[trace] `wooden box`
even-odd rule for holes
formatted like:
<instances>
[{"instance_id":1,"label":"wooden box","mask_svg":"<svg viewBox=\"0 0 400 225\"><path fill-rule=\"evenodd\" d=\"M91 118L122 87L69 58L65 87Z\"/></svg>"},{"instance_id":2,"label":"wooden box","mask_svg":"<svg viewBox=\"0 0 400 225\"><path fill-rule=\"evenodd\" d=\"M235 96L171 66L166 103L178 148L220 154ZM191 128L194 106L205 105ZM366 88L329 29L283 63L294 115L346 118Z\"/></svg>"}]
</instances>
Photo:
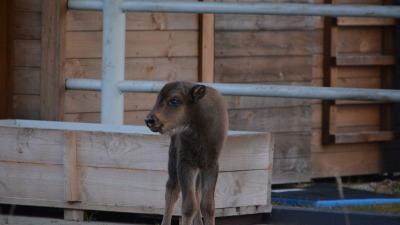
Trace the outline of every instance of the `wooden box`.
<instances>
[{"instance_id":1,"label":"wooden box","mask_svg":"<svg viewBox=\"0 0 400 225\"><path fill-rule=\"evenodd\" d=\"M157 214L163 214L165 184L167 177L167 166L169 137L151 133L146 127L41 121L17 120L1 120L0 128L0 203L8 204L59 207L68 210L97 210ZM271 211L270 197L273 145L272 135L268 133L243 132L231 131L220 158L220 172L215 197L216 199L217 217L258 213ZM173 210L176 215L180 215L180 199Z\"/></svg>"}]
</instances>

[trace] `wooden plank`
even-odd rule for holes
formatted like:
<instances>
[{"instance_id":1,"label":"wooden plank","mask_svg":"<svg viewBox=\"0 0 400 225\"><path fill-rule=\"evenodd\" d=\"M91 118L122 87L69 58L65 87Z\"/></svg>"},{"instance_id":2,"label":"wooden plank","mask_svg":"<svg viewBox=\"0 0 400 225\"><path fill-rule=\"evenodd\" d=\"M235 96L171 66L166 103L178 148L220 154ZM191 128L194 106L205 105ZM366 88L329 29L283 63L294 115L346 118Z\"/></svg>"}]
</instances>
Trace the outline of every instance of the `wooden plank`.
<instances>
[{"instance_id":1,"label":"wooden plank","mask_svg":"<svg viewBox=\"0 0 400 225\"><path fill-rule=\"evenodd\" d=\"M337 125L339 127L347 127L368 126L372 126L379 127L380 111L380 104L365 104L363 105L341 105L338 108L339 119ZM313 118L312 119L312 128L321 128L322 120L321 113L322 107L320 104L312 105Z\"/></svg>"},{"instance_id":2,"label":"wooden plank","mask_svg":"<svg viewBox=\"0 0 400 225\"><path fill-rule=\"evenodd\" d=\"M186 56L198 56L198 38L197 31L128 31L126 34L126 57L163 57ZM102 32L66 32L66 58L101 58Z\"/></svg>"},{"instance_id":3,"label":"wooden plank","mask_svg":"<svg viewBox=\"0 0 400 225\"><path fill-rule=\"evenodd\" d=\"M254 97L226 96L225 99L229 109L256 109L280 107L285 107L308 106L312 103L307 99L285 98L264 98ZM100 112L101 96L99 92L85 91L67 91L65 95L65 112L69 114L72 113L83 113ZM141 111L146 110L150 111L155 103L157 94L155 93L126 93L125 96L124 107L125 111Z\"/></svg>"},{"instance_id":4,"label":"wooden plank","mask_svg":"<svg viewBox=\"0 0 400 225\"><path fill-rule=\"evenodd\" d=\"M323 87L331 87L336 86L338 71L336 66L335 68L332 64L331 58L337 55L338 29L337 27L333 26L333 17L326 17L324 23L324 34L323 38L324 46L323 71ZM335 101L331 101L323 100L321 105L322 107L322 133L323 131L322 139L323 143L331 143L334 141L332 136L336 131L336 110ZM327 3L335 3L332 1L328 0Z\"/></svg>"},{"instance_id":5,"label":"wooden plank","mask_svg":"<svg viewBox=\"0 0 400 225\"><path fill-rule=\"evenodd\" d=\"M303 106L307 106L311 105L311 100L307 99L289 98L268 98L258 97L236 96L225 96L224 98L227 105L228 109L256 109L265 108L286 107ZM292 84L287 84L290 85Z\"/></svg>"},{"instance_id":6,"label":"wooden plank","mask_svg":"<svg viewBox=\"0 0 400 225\"><path fill-rule=\"evenodd\" d=\"M338 17L336 23L339 26L391 26L395 25L395 21L394 19L386 18L369 18L349 17Z\"/></svg>"},{"instance_id":7,"label":"wooden plank","mask_svg":"<svg viewBox=\"0 0 400 225\"><path fill-rule=\"evenodd\" d=\"M297 158L304 158L309 157L310 153L311 143L311 132L298 132L294 133L274 133L274 162L276 159ZM277 167L274 165L275 169Z\"/></svg>"},{"instance_id":8,"label":"wooden plank","mask_svg":"<svg viewBox=\"0 0 400 225\"><path fill-rule=\"evenodd\" d=\"M380 89L381 87L381 80L380 76L368 77L343 77L339 76L336 85L338 87L358 88L367 88ZM340 101L337 101L337 104L340 104ZM345 99L341 102L346 101ZM351 100L346 100L349 101Z\"/></svg>"},{"instance_id":9,"label":"wooden plank","mask_svg":"<svg viewBox=\"0 0 400 225\"><path fill-rule=\"evenodd\" d=\"M84 166L126 168L144 170L167 170L168 149L170 140L168 136L131 135L83 132L78 134L77 141L79 151L78 156L79 165ZM245 135L229 136L224 147L220 157L220 171L252 170L257 169L268 169L271 165L267 163L273 160L268 156L272 148L272 136L263 134L258 135L253 134L251 135Z\"/></svg>"},{"instance_id":10,"label":"wooden plank","mask_svg":"<svg viewBox=\"0 0 400 225\"><path fill-rule=\"evenodd\" d=\"M319 153L322 154L326 153L328 154L342 152L364 151L372 151L379 150L380 148L380 143L376 142L366 143L368 142L360 143L352 143L336 145L323 145L321 141L322 130L318 129L313 129L311 139L311 154Z\"/></svg>"},{"instance_id":11,"label":"wooden plank","mask_svg":"<svg viewBox=\"0 0 400 225\"><path fill-rule=\"evenodd\" d=\"M381 173L383 168L382 153L380 149L368 151L364 150L359 151L343 152L332 153L312 154L311 157L312 173L312 177L317 178L327 177L360 175L373 174Z\"/></svg>"},{"instance_id":12,"label":"wooden plank","mask_svg":"<svg viewBox=\"0 0 400 225\"><path fill-rule=\"evenodd\" d=\"M215 24L214 14L200 14L201 26L201 41L200 54L201 58L199 70L199 81L209 83L213 83L214 79L214 35L215 37L214 28L214 22ZM202 0L205 2L214 2L214 0Z\"/></svg>"},{"instance_id":13,"label":"wooden plank","mask_svg":"<svg viewBox=\"0 0 400 225\"><path fill-rule=\"evenodd\" d=\"M65 113L81 113L96 112L100 112L101 106L101 92L81 91L67 91L65 98ZM124 109L127 111L134 110L146 110L150 111L156 101L157 93L125 93ZM140 101L137 100L140 99Z\"/></svg>"},{"instance_id":14,"label":"wooden plank","mask_svg":"<svg viewBox=\"0 0 400 225\"><path fill-rule=\"evenodd\" d=\"M68 10L67 12L66 23L66 31L101 31L102 29L103 23L102 19L103 15L101 11Z\"/></svg>"},{"instance_id":15,"label":"wooden plank","mask_svg":"<svg viewBox=\"0 0 400 225\"><path fill-rule=\"evenodd\" d=\"M73 113L75 114L70 113L66 113L64 116L63 121L68 122L76 122L95 123L101 123L100 117L101 117L100 113L98 112L96 113ZM130 116L125 116L127 113L124 114L124 124L129 125L135 125L136 123L131 122L131 120ZM142 118L145 118L146 114L143 114L144 117ZM129 122L126 121L130 118Z\"/></svg>"},{"instance_id":16,"label":"wooden plank","mask_svg":"<svg viewBox=\"0 0 400 225\"><path fill-rule=\"evenodd\" d=\"M101 116L99 112L95 112L93 113L71 113L65 114L64 119L64 121L75 122L99 123L100 123L100 118ZM128 125L132 125L145 126L144 119L147 115L150 112L147 110L145 111L125 111L124 114L124 124Z\"/></svg>"},{"instance_id":17,"label":"wooden plank","mask_svg":"<svg viewBox=\"0 0 400 225\"><path fill-rule=\"evenodd\" d=\"M13 9L13 4L7 1L2 1L0 4L0 28L3 32L0 33L0 118L8 118L12 116L11 106L13 86L12 80L13 62L13 51L14 46L13 41L13 32L10 31L14 25L13 26L14 21L13 20L14 16L12 15Z\"/></svg>"},{"instance_id":18,"label":"wooden plank","mask_svg":"<svg viewBox=\"0 0 400 225\"><path fill-rule=\"evenodd\" d=\"M76 133L73 131L65 131L64 135L63 158L64 170L65 200L68 202L75 202L80 201L79 183L78 179L77 156L77 144ZM75 218L79 213L76 212L66 211L67 217L71 217Z\"/></svg>"},{"instance_id":19,"label":"wooden plank","mask_svg":"<svg viewBox=\"0 0 400 225\"><path fill-rule=\"evenodd\" d=\"M125 63L125 80L150 80L169 81L178 80L197 81L198 77L198 57L176 57L160 58L126 58ZM66 78L78 78L101 79L101 59L82 59L79 58L75 59L66 59Z\"/></svg>"},{"instance_id":20,"label":"wooden plank","mask_svg":"<svg viewBox=\"0 0 400 225\"><path fill-rule=\"evenodd\" d=\"M311 178L311 174L314 169L310 163L310 157L297 157L299 158L276 159L274 159L274 166L272 176L272 184L298 183L299 182L309 182Z\"/></svg>"},{"instance_id":21,"label":"wooden plank","mask_svg":"<svg viewBox=\"0 0 400 225\"><path fill-rule=\"evenodd\" d=\"M224 14L216 15L216 20L215 27L217 31L242 31L249 30L253 31L274 30L278 31L285 30L306 30L321 29L323 26L323 17L290 16L263 15L242 15Z\"/></svg>"},{"instance_id":22,"label":"wooden plank","mask_svg":"<svg viewBox=\"0 0 400 225\"><path fill-rule=\"evenodd\" d=\"M19 95L25 95L29 94L34 95L39 95L40 93L40 77L41 69L39 68L19 67L15 67L14 70L13 81L14 85L13 89L13 93Z\"/></svg>"},{"instance_id":23,"label":"wooden plank","mask_svg":"<svg viewBox=\"0 0 400 225\"><path fill-rule=\"evenodd\" d=\"M240 83L280 82L299 81L310 81L311 79L313 60L311 56L262 56L258 57L219 57L215 59L215 82Z\"/></svg>"},{"instance_id":24,"label":"wooden plank","mask_svg":"<svg viewBox=\"0 0 400 225\"><path fill-rule=\"evenodd\" d=\"M257 109L235 109L229 110L230 118L230 129L237 130L262 131L285 132L300 132L310 130L311 125L311 111L309 106L296 106L294 107L271 108ZM100 119L100 113L96 112L94 113L74 113L65 115L65 121L99 123ZM124 118L124 124L145 126L143 120L149 112L148 110L143 111L139 110L140 111L125 111ZM276 120L272 120L269 118L277 118Z\"/></svg>"},{"instance_id":25,"label":"wooden plank","mask_svg":"<svg viewBox=\"0 0 400 225\"><path fill-rule=\"evenodd\" d=\"M15 66L28 67L40 67L41 65L41 41L39 40L15 40L14 43L14 64Z\"/></svg>"},{"instance_id":26,"label":"wooden plank","mask_svg":"<svg viewBox=\"0 0 400 225\"><path fill-rule=\"evenodd\" d=\"M2 144L0 147L0 155L1 161L34 163L54 164L61 165L62 163L63 138L62 133L48 130L15 128L10 128L0 127L0 132L1 136L0 139Z\"/></svg>"},{"instance_id":27,"label":"wooden plank","mask_svg":"<svg viewBox=\"0 0 400 225\"><path fill-rule=\"evenodd\" d=\"M40 119L40 96L38 95L14 95L13 98L13 104L14 102L13 109L14 113L13 116L14 118L23 119Z\"/></svg>"},{"instance_id":28,"label":"wooden plank","mask_svg":"<svg viewBox=\"0 0 400 225\"><path fill-rule=\"evenodd\" d=\"M167 177L166 172L160 171L136 170L115 170L103 168L90 168L82 168L81 173L81 182L84 184L82 194L83 201L98 204L116 205L150 207L153 209L153 213L161 210L164 206L164 200L165 184ZM268 179L266 171L262 170L253 170L251 171L225 172L220 173L215 194L216 208L234 206L263 205L267 203ZM179 199L174 209L174 214L180 215L180 201Z\"/></svg>"},{"instance_id":29,"label":"wooden plank","mask_svg":"<svg viewBox=\"0 0 400 225\"><path fill-rule=\"evenodd\" d=\"M388 141L393 140L395 134L391 131L373 131L371 132L366 132L352 133L336 134L335 137L335 143L350 143L367 142Z\"/></svg>"},{"instance_id":30,"label":"wooden plank","mask_svg":"<svg viewBox=\"0 0 400 225\"><path fill-rule=\"evenodd\" d=\"M63 168L59 165L52 165L29 163L1 162L0 165L0 179L2 182L2 187L0 191L1 200L3 197L14 198L23 198L34 199L37 201L64 201L64 193Z\"/></svg>"},{"instance_id":31,"label":"wooden plank","mask_svg":"<svg viewBox=\"0 0 400 225\"><path fill-rule=\"evenodd\" d=\"M338 34L339 38L337 44L337 50L339 54L350 54L363 53L363 54L380 52L382 49L382 41L381 28L375 28L367 27L365 28L339 29Z\"/></svg>"},{"instance_id":32,"label":"wooden plank","mask_svg":"<svg viewBox=\"0 0 400 225\"><path fill-rule=\"evenodd\" d=\"M355 106L347 105L343 105L339 107L338 108L337 112L338 116L336 125L339 127L349 127L353 126L372 125L379 125L380 121L380 109L379 105L359 105Z\"/></svg>"},{"instance_id":33,"label":"wooden plank","mask_svg":"<svg viewBox=\"0 0 400 225\"><path fill-rule=\"evenodd\" d=\"M135 206L131 206L113 205L114 206L95 204L82 203L78 203L73 207L83 210L87 210L104 211L132 213L133 212L145 214L156 214L163 215L163 209L156 209L148 207ZM215 211L215 217L237 216L242 215L247 212L252 214L259 213L271 212L271 206L264 205L260 206L251 206L228 208L217 208ZM50 205L57 208L67 208L72 207L65 202L51 201L39 201L30 199L20 198L5 197L0 201L5 204L24 205L31 205L47 207ZM251 210L252 207L255 210ZM64 224L68 224L67 222Z\"/></svg>"},{"instance_id":34,"label":"wooden plank","mask_svg":"<svg viewBox=\"0 0 400 225\"><path fill-rule=\"evenodd\" d=\"M14 34L16 39L36 40L40 40L41 36L41 13L39 12L15 12L15 34Z\"/></svg>"},{"instance_id":35,"label":"wooden plank","mask_svg":"<svg viewBox=\"0 0 400 225\"><path fill-rule=\"evenodd\" d=\"M34 12L41 12L42 8L41 1L43 0L14 0L15 7L15 11L19 11Z\"/></svg>"},{"instance_id":36,"label":"wooden plank","mask_svg":"<svg viewBox=\"0 0 400 225\"><path fill-rule=\"evenodd\" d=\"M308 55L322 52L322 42L312 40L322 40L322 31L318 30L314 31L271 31L249 32L215 32L215 53L216 57L239 56L268 56L295 55Z\"/></svg>"},{"instance_id":37,"label":"wooden plank","mask_svg":"<svg viewBox=\"0 0 400 225\"><path fill-rule=\"evenodd\" d=\"M80 179L82 186L82 203L74 204L75 209L87 209L111 211L135 212L140 213L163 214L165 185L167 173L163 171L129 170L118 170L102 168L81 168ZM33 166L17 165L13 163L0 163L0 176L6 187L0 190L1 202L6 204L10 202L14 204L22 204L68 208L72 207L62 200L63 194L62 168L40 164L30 164ZM218 216L225 215L224 210L231 211L229 206L239 207L254 206L265 206L269 199L269 182L266 171L259 170L252 171L224 172L219 174L215 197ZM174 209L174 215L180 215L180 199ZM242 211L233 215L247 212Z\"/></svg>"},{"instance_id":38,"label":"wooden plank","mask_svg":"<svg viewBox=\"0 0 400 225\"><path fill-rule=\"evenodd\" d=\"M167 170L168 149L170 140L169 136L151 135L140 135L97 132L80 132L74 133L42 129L0 128L0 141L5 144L1 148L0 156L2 161L7 161L64 165L65 169L65 176L70 186L66 189L68 196L67 200L76 202L79 198L73 187L75 185L74 180L77 165L84 166L102 167L124 169L151 170ZM229 135L220 157L220 171L252 170L257 169L269 169L272 165L268 162L273 162L269 155L273 150L273 142L271 134L255 134Z\"/></svg>"},{"instance_id":39,"label":"wooden plank","mask_svg":"<svg viewBox=\"0 0 400 225\"><path fill-rule=\"evenodd\" d=\"M235 109L229 110L230 129L235 130L249 130L256 131L279 132L298 132L310 130L311 126L311 111L310 107L306 106L301 106L297 107L268 108L262 109L245 109L247 110ZM272 121L271 118L275 118Z\"/></svg>"},{"instance_id":40,"label":"wooden plank","mask_svg":"<svg viewBox=\"0 0 400 225\"><path fill-rule=\"evenodd\" d=\"M65 15L67 6L67 0L42 0L42 37L41 44L42 48L41 61L41 102L40 107L41 119L48 120L59 120L63 112L60 108L63 100L61 98L64 81L63 76L63 69L65 49L64 44Z\"/></svg>"},{"instance_id":41,"label":"wooden plank","mask_svg":"<svg viewBox=\"0 0 400 225\"><path fill-rule=\"evenodd\" d=\"M177 13L176 14L172 13L139 13L127 12L127 24L126 29L129 30L199 30L199 16L195 14ZM195 2L198 0L189 0Z\"/></svg>"},{"instance_id":42,"label":"wooden plank","mask_svg":"<svg viewBox=\"0 0 400 225\"><path fill-rule=\"evenodd\" d=\"M396 60L397 59L393 56L389 55L340 55L338 56L333 58L334 62L337 66L373 66L390 65L394 65Z\"/></svg>"},{"instance_id":43,"label":"wooden plank","mask_svg":"<svg viewBox=\"0 0 400 225\"><path fill-rule=\"evenodd\" d=\"M144 13L126 12L126 29L129 30L192 30L198 30L199 22L198 15L194 14L189 14L181 13L177 14L165 13ZM101 31L103 26L102 21L102 12L73 10L68 10L67 19L67 31Z\"/></svg>"}]
</instances>

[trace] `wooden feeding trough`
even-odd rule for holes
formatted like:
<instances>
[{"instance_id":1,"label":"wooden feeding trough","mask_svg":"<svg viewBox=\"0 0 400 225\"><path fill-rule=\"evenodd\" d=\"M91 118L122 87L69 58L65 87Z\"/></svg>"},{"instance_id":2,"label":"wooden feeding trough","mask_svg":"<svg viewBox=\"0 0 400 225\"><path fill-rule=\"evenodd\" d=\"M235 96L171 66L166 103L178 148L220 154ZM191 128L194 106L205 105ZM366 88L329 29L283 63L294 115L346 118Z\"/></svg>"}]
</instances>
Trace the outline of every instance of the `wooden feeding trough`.
<instances>
[{"instance_id":1,"label":"wooden feeding trough","mask_svg":"<svg viewBox=\"0 0 400 225\"><path fill-rule=\"evenodd\" d=\"M0 203L7 204L43 206L65 208L66 219L74 219L73 215L83 215L83 210L97 210L155 214L162 214L164 205L164 193L167 176L167 165L169 137L152 133L145 127L131 126L21 120L2 120L0 124ZM242 132L232 131L229 135L220 159L220 172L215 197L216 199L217 217L259 213L271 211L270 197L273 145L272 135L268 133ZM179 199L174 211L176 215L180 214Z\"/></svg>"}]
</instances>

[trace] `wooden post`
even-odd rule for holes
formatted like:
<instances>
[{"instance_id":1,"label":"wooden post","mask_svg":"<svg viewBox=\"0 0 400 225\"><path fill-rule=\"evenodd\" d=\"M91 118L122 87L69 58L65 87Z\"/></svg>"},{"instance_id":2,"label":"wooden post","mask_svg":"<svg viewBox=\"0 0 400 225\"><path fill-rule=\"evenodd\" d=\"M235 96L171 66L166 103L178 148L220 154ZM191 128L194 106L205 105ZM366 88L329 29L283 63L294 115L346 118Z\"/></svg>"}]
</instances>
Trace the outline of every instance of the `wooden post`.
<instances>
[{"instance_id":1,"label":"wooden post","mask_svg":"<svg viewBox=\"0 0 400 225\"><path fill-rule=\"evenodd\" d=\"M65 27L67 3L67 0L42 0L42 29L41 42L42 46L41 63L41 87L40 100L41 98L40 111L41 119L48 120L61 120L63 110L62 109L62 97L64 90L64 73L65 49Z\"/></svg>"},{"instance_id":2,"label":"wooden post","mask_svg":"<svg viewBox=\"0 0 400 225\"><path fill-rule=\"evenodd\" d=\"M12 118L13 100L13 62L14 30L13 31L14 23L14 1L0 1L0 30L3 32L0 32L0 119L8 118Z\"/></svg>"},{"instance_id":3,"label":"wooden post","mask_svg":"<svg viewBox=\"0 0 400 225\"><path fill-rule=\"evenodd\" d=\"M201 42L200 47L200 60L199 71L200 69L199 76L199 81L202 82L212 83L214 80L214 14L201 14L200 19L201 26L200 27L201 31L200 38ZM203 0L206 2L213 2L213 0Z\"/></svg>"},{"instance_id":4,"label":"wooden post","mask_svg":"<svg viewBox=\"0 0 400 225\"><path fill-rule=\"evenodd\" d=\"M80 201L79 184L78 174L77 167L77 152L76 133L73 131L64 131L64 148L63 152L64 172L64 188L65 200L70 203L73 204ZM68 220L79 221L83 221L84 217L84 210L66 209L64 211L64 219Z\"/></svg>"}]
</instances>

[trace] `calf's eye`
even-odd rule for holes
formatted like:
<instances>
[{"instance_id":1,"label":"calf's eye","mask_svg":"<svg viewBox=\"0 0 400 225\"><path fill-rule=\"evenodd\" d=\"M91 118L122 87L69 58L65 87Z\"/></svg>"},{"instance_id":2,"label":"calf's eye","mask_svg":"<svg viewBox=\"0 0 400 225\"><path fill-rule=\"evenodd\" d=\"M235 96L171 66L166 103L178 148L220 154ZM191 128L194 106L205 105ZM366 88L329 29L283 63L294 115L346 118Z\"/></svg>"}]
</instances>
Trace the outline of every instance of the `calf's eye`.
<instances>
[{"instance_id":1,"label":"calf's eye","mask_svg":"<svg viewBox=\"0 0 400 225\"><path fill-rule=\"evenodd\" d=\"M181 103L181 101L177 99L170 99L168 103L169 103L169 105L176 107L180 105Z\"/></svg>"}]
</instances>

